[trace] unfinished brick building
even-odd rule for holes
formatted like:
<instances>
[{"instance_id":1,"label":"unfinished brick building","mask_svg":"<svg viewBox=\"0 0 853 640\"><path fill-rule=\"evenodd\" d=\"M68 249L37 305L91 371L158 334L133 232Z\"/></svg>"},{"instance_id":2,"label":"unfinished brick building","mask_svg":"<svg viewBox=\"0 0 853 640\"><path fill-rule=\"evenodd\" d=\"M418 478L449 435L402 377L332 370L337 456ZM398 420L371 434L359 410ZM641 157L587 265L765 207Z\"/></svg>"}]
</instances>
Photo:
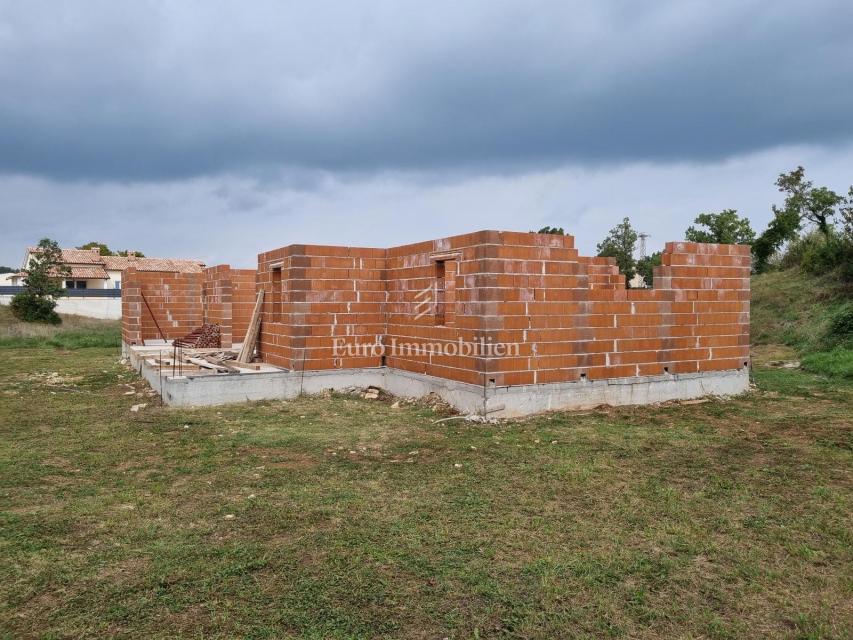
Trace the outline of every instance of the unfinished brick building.
<instances>
[{"instance_id":1,"label":"unfinished brick building","mask_svg":"<svg viewBox=\"0 0 853 640\"><path fill-rule=\"evenodd\" d=\"M206 323L218 324L221 328L222 348L230 348L234 342L241 342L246 334L255 299L256 273L253 269L232 269L227 264L204 269L201 273L180 273L153 271L142 271L132 268L125 270L122 294L122 338L125 346L142 345L147 341L161 340L170 341L184 336L200 325Z\"/></svg>"},{"instance_id":2,"label":"unfinished brick building","mask_svg":"<svg viewBox=\"0 0 853 640\"><path fill-rule=\"evenodd\" d=\"M137 284L158 307L147 310L128 289L123 339L129 346L157 337L151 312L168 314L177 335L199 321L218 322L239 342L245 334L256 288L265 291L257 353L263 362L280 368L281 388L257 392L264 397L293 395L297 376L300 391L375 385L404 396L436 392L462 410L497 415L518 415L552 408L638 403L744 391L748 383L750 253L747 246L668 242L652 288L628 290L612 259L579 256L571 236L483 231L388 249L294 245L259 254L257 272L215 266L201 274L170 274L157 283L149 272L136 281L126 274L126 287ZM259 397L243 386L238 399ZM229 376L217 376L224 386ZM226 389L221 397L234 398Z\"/></svg>"}]
</instances>

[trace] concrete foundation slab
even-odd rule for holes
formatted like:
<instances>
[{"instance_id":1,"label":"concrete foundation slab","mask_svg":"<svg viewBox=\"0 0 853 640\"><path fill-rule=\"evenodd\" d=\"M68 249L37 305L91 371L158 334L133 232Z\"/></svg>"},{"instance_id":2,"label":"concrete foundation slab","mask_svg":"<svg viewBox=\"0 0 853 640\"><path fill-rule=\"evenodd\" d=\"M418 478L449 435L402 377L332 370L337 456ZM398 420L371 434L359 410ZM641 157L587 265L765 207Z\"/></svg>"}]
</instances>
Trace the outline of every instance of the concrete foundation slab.
<instances>
[{"instance_id":1,"label":"concrete foundation slab","mask_svg":"<svg viewBox=\"0 0 853 640\"><path fill-rule=\"evenodd\" d=\"M337 391L375 386L401 397L421 397L434 392L462 413L485 415L492 417L518 417L551 410L589 408L601 405L638 405L711 396L731 396L745 392L749 386L748 368L716 372L637 377L505 387L483 387L385 367L305 371L282 370L268 365L259 370L230 374L208 374L169 376L149 359L157 353L157 346L141 347L124 346L124 352L134 367L162 397L165 404L177 406L207 406L250 401L294 398L302 394L317 394L329 389Z\"/></svg>"}]
</instances>

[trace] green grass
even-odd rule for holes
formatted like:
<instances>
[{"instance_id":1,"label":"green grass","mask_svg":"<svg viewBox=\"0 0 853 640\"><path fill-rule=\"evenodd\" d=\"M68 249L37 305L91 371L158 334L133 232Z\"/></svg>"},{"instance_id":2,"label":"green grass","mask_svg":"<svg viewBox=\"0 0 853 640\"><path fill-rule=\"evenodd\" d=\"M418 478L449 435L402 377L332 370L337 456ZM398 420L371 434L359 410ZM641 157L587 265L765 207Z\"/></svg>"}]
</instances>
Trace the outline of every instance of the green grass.
<instances>
[{"instance_id":1,"label":"green grass","mask_svg":"<svg viewBox=\"0 0 853 640\"><path fill-rule=\"evenodd\" d=\"M828 340L834 318L839 311L850 304L853 292L832 277L817 277L804 273L797 268L758 275L752 278L751 325L751 341L755 345L782 344L791 347L802 353L811 353L833 346Z\"/></svg>"},{"instance_id":2,"label":"green grass","mask_svg":"<svg viewBox=\"0 0 853 640\"><path fill-rule=\"evenodd\" d=\"M818 352L806 355L802 360L802 367L807 370L829 376L848 378L853 378L853 350L841 348L837 348L828 352Z\"/></svg>"},{"instance_id":3,"label":"green grass","mask_svg":"<svg viewBox=\"0 0 853 640\"><path fill-rule=\"evenodd\" d=\"M744 637L845 638L853 634L853 536L851 402L850 351L805 355L802 366L824 375L794 370L756 368L757 391L743 398L699 404L557 413L491 425L441 421L429 408L338 396L192 410L164 408L134 373L117 364L118 324L69 316L60 327L20 324L0 306L0 552L0 637L138 637L365 638ZM804 352L817 346L807 327L827 327L841 302L831 283L789 282L772 274L755 285L754 332L770 354L781 341Z\"/></svg>"},{"instance_id":4,"label":"green grass","mask_svg":"<svg viewBox=\"0 0 853 640\"><path fill-rule=\"evenodd\" d=\"M119 321L101 320L72 315L62 315L62 323L58 325L22 322L13 316L8 306L0 306L0 348L30 348L49 347L65 349L75 349L95 347L119 347L121 338Z\"/></svg>"},{"instance_id":5,"label":"green grass","mask_svg":"<svg viewBox=\"0 0 853 640\"><path fill-rule=\"evenodd\" d=\"M134 373L118 364L115 349L68 350L4 349L0 370L0 623L6 637L403 638L755 638L850 638L853 591L853 510L850 411L853 383L793 370L755 370L758 390L742 398L698 404L557 413L497 424L442 422L426 407L339 396L194 409L162 408Z\"/></svg>"}]
</instances>

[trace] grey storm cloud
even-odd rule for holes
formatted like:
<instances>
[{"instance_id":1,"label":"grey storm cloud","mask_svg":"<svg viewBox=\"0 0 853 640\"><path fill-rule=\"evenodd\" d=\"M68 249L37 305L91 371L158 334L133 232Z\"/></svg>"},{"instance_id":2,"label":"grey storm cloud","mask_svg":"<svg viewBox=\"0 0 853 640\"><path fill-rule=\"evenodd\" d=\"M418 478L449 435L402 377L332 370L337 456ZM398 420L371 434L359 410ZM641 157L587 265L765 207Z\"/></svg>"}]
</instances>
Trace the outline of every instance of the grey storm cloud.
<instances>
[{"instance_id":1,"label":"grey storm cloud","mask_svg":"<svg viewBox=\"0 0 853 640\"><path fill-rule=\"evenodd\" d=\"M466 168L491 171L542 168L568 162L709 161L782 145L843 143L853 138L853 4L848 1L628 2L296 2L0 2L0 172L43 176L51 179L160 180L280 166L302 171L367 172L390 169L435 170Z\"/></svg>"}]
</instances>

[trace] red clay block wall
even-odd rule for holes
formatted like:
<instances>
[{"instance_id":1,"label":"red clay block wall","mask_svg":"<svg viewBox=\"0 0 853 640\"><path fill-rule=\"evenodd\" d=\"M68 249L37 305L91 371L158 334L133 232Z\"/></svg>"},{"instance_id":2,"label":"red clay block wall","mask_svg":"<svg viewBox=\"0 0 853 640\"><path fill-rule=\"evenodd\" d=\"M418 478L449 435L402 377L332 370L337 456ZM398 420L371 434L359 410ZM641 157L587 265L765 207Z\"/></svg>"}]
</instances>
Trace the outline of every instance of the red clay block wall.
<instances>
[{"instance_id":1,"label":"red clay block wall","mask_svg":"<svg viewBox=\"0 0 853 640\"><path fill-rule=\"evenodd\" d=\"M257 273L255 269L235 269L230 269L232 289L232 334L234 343L242 343L248 329L256 298L256 279Z\"/></svg>"},{"instance_id":2,"label":"red clay block wall","mask_svg":"<svg viewBox=\"0 0 853 640\"><path fill-rule=\"evenodd\" d=\"M259 348L265 362L291 369L323 369L380 366L382 356L357 353L335 355L335 339L343 344L362 345L371 344L385 332L384 305L386 295L384 277L385 249L316 246L312 245L292 245L259 255L258 284L265 292Z\"/></svg>"},{"instance_id":3,"label":"red clay block wall","mask_svg":"<svg viewBox=\"0 0 853 640\"><path fill-rule=\"evenodd\" d=\"M510 232L485 231L387 249L293 245L259 255L258 282L266 291L260 349L265 361L292 369L327 369L381 365L475 384L514 385L738 369L748 364L750 255L746 246L669 243L655 277L655 289L628 290L612 259L579 256L572 237ZM371 345L379 339L385 351L340 354L334 344ZM487 346L499 343L511 351L499 354ZM468 353L449 345L469 344Z\"/></svg>"},{"instance_id":4,"label":"red clay block wall","mask_svg":"<svg viewBox=\"0 0 853 640\"><path fill-rule=\"evenodd\" d=\"M220 325L221 346L226 349L232 347L232 271L228 265L219 265L204 269L204 284L202 294L203 312L203 322L211 324L216 324Z\"/></svg>"},{"instance_id":5,"label":"red clay block wall","mask_svg":"<svg viewBox=\"0 0 853 640\"><path fill-rule=\"evenodd\" d=\"M518 344L518 355L486 358L484 364L487 383L512 385L628 377L733 369L745 367L748 359L750 247L669 242L663 256L663 266L656 269L655 289L625 290L624 277L602 259L577 259L564 249L538 247L535 240L522 234L501 234L500 256L478 275L489 290L480 292L480 296L498 301L484 313L483 332L494 342Z\"/></svg>"},{"instance_id":6,"label":"red clay block wall","mask_svg":"<svg viewBox=\"0 0 853 640\"><path fill-rule=\"evenodd\" d=\"M395 348L388 351L387 364L392 367L480 385L487 381L488 365L487 351L481 347L489 342L499 303L511 304L518 301L521 294L513 287L530 277L525 273L502 273L503 282L499 282L499 272L504 272L504 261L512 259L515 247L503 247L503 238L521 236L543 251L561 252L567 257L577 256L572 237L531 234L503 234L492 230L389 249L387 253L388 312L386 344ZM421 350L408 348L412 344L424 346Z\"/></svg>"},{"instance_id":7,"label":"red clay block wall","mask_svg":"<svg viewBox=\"0 0 853 640\"><path fill-rule=\"evenodd\" d=\"M167 341L183 336L202 324L204 316L202 296L205 277L203 273L180 273L141 271L131 268L124 271L122 287L122 339L129 344L141 344L145 340L161 338L157 325Z\"/></svg>"},{"instance_id":8,"label":"red clay block wall","mask_svg":"<svg viewBox=\"0 0 853 640\"><path fill-rule=\"evenodd\" d=\"M222 326L223 344L243 341L259 287L265 291L259 349L265 362L290 369L327 369L386 366L468 383L503 386L740 369L748 365L750 254L747 246L668 242L652 289L628 290L612 259L579 256L571 236L485 231L387 249L294 245L259 254L257 271L231 269L226 264L206 269L202 275L127 271L124 279L122 332L130 345L159 337L154 316L169 340L184 335L207 320ZM152 311L141 302L143 291Z\"/></svg>"},{"instance_id":9,"label":"red clay block wall","mask_svg":"<svg viewBox=\"0 0 853 640\"><path fill-rule=\"evenodd\" d=\"M206 268L202 273L141 272L131 268L125 272L122 294L122 329L124 341L130 344L140 344L145 340L157 339L161 337L153 319L157 320L168 341L183 336L204 323L220 325L223 349L243 341L254 308L256 271L252 269L232 269L227 264ZM140 292L144 292L149 306L145 305Z\"/></svg>"}]
</instances>

